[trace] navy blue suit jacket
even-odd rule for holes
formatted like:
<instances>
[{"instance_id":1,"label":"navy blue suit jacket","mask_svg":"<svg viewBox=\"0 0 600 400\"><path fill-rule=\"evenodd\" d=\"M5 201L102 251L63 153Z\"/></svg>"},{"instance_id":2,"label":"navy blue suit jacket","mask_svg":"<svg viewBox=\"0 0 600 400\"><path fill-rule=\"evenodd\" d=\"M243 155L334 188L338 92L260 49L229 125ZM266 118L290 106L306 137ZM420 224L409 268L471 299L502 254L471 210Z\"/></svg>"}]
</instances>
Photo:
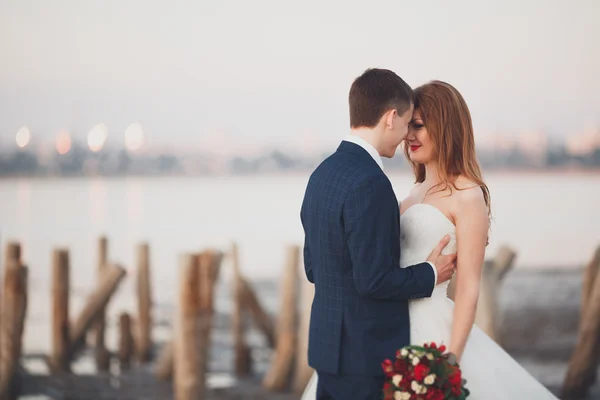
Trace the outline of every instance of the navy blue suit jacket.
<instances>
[{"instance_id":1,"label":"navy blue suit jacket","mask_svg":"<svg viewBox=\"0 0 600 400\"><path fill-rule=\"evenodd\" d=\"M301 209L301 218L305 234L304 257L306 276L316 286L310 321L308 357L310 366L320 372L332 374L374 376L382 375L381 363L386 358L393 358L397 349L410 343L408 299L430 297L434 287L434 273L430 264L424 263L403 269L399 268L400 246L399 206L390 181L367 151L354 143L343 141L337 151L320 164L310 177Z\"/></svg>"}]
</instances>

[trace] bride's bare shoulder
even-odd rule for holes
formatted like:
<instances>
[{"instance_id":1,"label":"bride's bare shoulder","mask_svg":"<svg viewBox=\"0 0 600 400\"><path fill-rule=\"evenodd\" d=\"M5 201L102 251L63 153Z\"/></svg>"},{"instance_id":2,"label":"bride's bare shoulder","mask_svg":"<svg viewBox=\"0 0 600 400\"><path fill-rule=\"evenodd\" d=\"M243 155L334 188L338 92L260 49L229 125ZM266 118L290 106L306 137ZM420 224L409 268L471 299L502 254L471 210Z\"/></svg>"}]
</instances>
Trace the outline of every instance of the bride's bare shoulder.
<instances>
[{"instance_id":1,"label":"bride's bare shoulder","mask_svg":"<svg viewBox=\"0 0 600 400\"><path fill-rule=\"evenodd\" d=\"M453 194L455 211L460 212L461 209L476 207L477 208L487 208L485 198L481 187L475 182L474 182L462 176L457 178L454 184L456 189Z\"/></svg>"}]
</instances>

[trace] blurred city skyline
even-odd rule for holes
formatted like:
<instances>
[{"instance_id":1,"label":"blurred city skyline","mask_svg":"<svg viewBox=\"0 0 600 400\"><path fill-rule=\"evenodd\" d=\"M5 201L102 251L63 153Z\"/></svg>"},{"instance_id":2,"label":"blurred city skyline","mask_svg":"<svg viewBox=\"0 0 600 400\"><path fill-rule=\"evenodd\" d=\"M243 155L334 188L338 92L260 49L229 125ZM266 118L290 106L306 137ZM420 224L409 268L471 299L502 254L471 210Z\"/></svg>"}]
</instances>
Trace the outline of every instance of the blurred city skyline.
<instances>
[{"instance_id":1,"label":"blurred city skyline","mask_svg":"<svg viewBox=\"0 0 600 400\"><path fill-rule=\"evenodd\" d=\"M393 69L413 87L432 79L443 79L460 89L470 106L477 138L482 147L513 146L535 146L557 140L580 152L594 151L600 130L600 81L596 75L600 68L598 48L600 5L591 0L577 2L576 6L559 1L447 2L424 3L391 1L329 3L312 2L280 3L275 1L241 2L147 2L139 0L91 2L60 0L51 4L37 1L4 1L0 3L0 50L4 60L0 64L0 150L13 151L19 142L54 149L65 137L90 145L89 133L96 128L96 145L125 146L125 131L139 123L130 150L188 152L209 148L214 154L258 154L271 147L311 154L330 149L348 132L347 93L352 80L369 66Z\"/></svg>"}]
</instances>

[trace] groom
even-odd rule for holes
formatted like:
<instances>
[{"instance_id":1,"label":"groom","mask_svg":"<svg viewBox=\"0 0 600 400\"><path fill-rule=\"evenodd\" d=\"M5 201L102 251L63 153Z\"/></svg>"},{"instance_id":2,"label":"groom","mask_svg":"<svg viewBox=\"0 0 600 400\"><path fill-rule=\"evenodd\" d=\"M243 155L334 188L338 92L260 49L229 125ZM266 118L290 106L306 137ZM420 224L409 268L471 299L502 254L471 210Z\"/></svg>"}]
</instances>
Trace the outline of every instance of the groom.
<instances>
[{"instance_id":1,"label":"groom","mask_svg":"<svg viewBox=\"0 0 600 400\"><path fill-rule=\"evenodd\" d=\"M308 353L309 363L318 373L317 400L380 400L384 379L381 363L385 359L394 357L397 349L410 343L408 300L429 297L435 285L450 279L456 255L442 256L441 252L449 240L445 237L425 262L403 269L399 267L400 247L399 207L390 181L384 173L381 157L392 158L407 133L413 110L412 89L398 76L390 70L370 69L353 82L349 96L351 134L340 144L336 152L329 157L314 171L309 180L301 210L301 218L305 233L304 259L307 278L316 286L311 315Z\"/></svg>"}]
</instances>

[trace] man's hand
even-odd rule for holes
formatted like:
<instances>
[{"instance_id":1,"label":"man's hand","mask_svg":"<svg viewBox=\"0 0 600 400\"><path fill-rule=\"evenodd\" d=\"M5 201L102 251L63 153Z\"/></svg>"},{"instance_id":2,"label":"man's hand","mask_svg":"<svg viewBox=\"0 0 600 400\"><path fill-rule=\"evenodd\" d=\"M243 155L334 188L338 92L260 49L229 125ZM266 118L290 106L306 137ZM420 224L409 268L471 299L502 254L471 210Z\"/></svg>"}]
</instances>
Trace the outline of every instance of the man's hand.
<instances>
[{"instance_id":1,"label":"man's hand","mask_svg":"<svg viewBox=\"0 0 600 400\"><path fill-rule=\"evenodd\" d=\"M456 268L456 254L446 255L441 254L443 250L450 241L450 236L446 235L440 242L433 250L428 257L427 261L432 263L435 267L437 271L437 284L450 280Z\"/></svg>"}]
</instances>

